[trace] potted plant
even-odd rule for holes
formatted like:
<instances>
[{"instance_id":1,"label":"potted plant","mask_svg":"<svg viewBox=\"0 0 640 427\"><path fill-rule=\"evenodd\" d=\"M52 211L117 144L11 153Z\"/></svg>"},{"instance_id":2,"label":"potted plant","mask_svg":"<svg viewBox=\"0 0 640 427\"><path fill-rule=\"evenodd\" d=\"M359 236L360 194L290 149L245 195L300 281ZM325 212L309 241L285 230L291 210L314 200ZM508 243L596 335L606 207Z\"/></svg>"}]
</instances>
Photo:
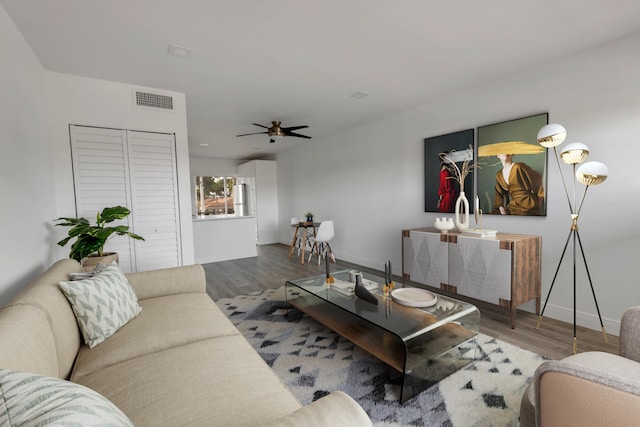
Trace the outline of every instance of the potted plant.
<instances>
[{"instance_id":1,"label":"potted plant","mask_svg":"<svg viewBox=\"0 0 640 427\"><path fill-rule=\"evenodd\" d=\"M62 217L55 220L58 221L57 226L66 226L71 227L68 232L68 237L56 243L61 246L65 246L74 237L78 239L72 244L69 257L83 263L85 270L89 271L100 262L107 264L113 261L117 261L117 253L104 253L104 247L108 240L116 235L126 235L134 239L145 241L143 237L128 231L130 227L126 225L106 226L108 223L125 218L132 212L124 206L116 206L114 207L108 207L97 213L95 225L91 225L87 219L83 218L70 218ZM92 260L87 262L88 257Z\"/></svg>"},{"instance_id":2,"label":"potted plant","mask_svg":"<svg viewBox=\"0 0 640 427\"><path fill-rule=\"evenodd\" d=\"M311 223L312 221L313 223L313 218L314 214L312 212L308 212L304 215L306 216L306 221Z\"/></svg>"}]
</instances>

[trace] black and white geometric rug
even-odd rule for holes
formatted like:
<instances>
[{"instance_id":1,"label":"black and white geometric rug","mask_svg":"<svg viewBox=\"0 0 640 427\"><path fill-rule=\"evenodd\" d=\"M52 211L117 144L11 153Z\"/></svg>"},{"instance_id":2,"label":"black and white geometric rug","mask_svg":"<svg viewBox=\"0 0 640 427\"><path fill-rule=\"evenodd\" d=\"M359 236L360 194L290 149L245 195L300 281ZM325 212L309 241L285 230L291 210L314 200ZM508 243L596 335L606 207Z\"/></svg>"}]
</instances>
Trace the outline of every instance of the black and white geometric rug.
<instances>
[{"instance_id":1,"label":"black and white geometric rug","mask_svg":"<svg viewBox=\"0 0 640 427\"><path fill-rule=\"evenodd\" d=\"M307 404L335 390L342 390L354 398L366 411L376 426L449 426L453 427L474 426L518 426L520 400L536 369L543 360L541 356L483 334L479 335L475 361L410 399L403 406L398 402L400 377L396 371L306 315L295 309L289 314L284 302L284 288L254 294L219 300L217 304L283 381L302 404Z\"/></svg>"}]
</instances>

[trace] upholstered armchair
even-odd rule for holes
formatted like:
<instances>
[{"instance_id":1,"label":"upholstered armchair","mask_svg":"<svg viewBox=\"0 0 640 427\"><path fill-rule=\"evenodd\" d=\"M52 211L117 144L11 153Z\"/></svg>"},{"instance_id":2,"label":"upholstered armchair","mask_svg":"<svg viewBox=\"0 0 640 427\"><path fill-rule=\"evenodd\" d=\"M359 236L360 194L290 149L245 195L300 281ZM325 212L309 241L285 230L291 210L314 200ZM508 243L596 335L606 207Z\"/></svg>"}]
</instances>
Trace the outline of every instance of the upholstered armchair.
<instances>
[{"instance_id":1,"label":"upholstered armchair","mask_svg":"<svg viewBox=\"0 0 640 427\"><path fill-rule=\"evenodd\" d=\"M622 317L620 334L619 355L595 351L576 354L559 361L544 361L537 370L532 383L525 392L521 403L520 423L521 427L538 426L544 427L557 426L567 427L576 426L625 426L640 425L640 306L628 309Z\"/></svg>"}]
</instances>

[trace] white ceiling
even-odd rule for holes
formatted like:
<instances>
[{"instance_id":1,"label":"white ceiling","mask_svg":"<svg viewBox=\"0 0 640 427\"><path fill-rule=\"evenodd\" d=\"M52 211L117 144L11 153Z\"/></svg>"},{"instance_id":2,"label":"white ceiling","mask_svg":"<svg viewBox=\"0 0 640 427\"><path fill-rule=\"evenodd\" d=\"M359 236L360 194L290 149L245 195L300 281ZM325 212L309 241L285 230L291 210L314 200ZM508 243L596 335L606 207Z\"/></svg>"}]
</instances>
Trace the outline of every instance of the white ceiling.
<instances>
[{"instance_id":1,"label":"white ceiling","mask_svg":"<svg viewBox=\"0 0 640 427\"><path fill-rule=\"evenodd\" d=\"M640 1L636 0L319 0L0 0L4 7L47 70L182 92L186 94L190 153L196 155L241 159L263 157L298 144L313 144L316 139L524 70L586 49L640 30ZM314 137L310 140L289 137L270 145L266 134L235 138L236 134L262 131L250 123L268 124L273 120L282 120L283 126L310 125L299 132ZM196 50L188 60L166 54L170 43ZM370 95L359 100L349 96L357 91Z\"/></svg>"}]
</instances>

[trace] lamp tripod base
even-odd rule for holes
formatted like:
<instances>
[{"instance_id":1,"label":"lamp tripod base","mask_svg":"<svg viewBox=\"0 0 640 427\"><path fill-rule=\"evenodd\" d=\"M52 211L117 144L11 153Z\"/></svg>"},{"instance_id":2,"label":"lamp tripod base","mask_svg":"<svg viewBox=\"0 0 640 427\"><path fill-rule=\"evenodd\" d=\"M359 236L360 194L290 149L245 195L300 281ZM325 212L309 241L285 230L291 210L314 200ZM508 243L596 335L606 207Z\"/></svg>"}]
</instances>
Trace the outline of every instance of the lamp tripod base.
<instances>
[{"instance_id":1,"label":"lamp tripod base","mask_svg":"<svg viewBox=\"0 0 640 427\"><path fill-rule=\"evenodd\" d=\"M542 319L542 315L543 314L539 315L536 326L536 330L539 330Z\"/></svg>"},{"instance_id":2,"label":"lamp tripod base","mask_svg":"<svg viewBox=\"0 0 640 427\"><path fill-rule=\"evenodd\" d=\"M549 290L537 322L536 330L538 330L545 310L563 260L570 240L573 238L573 294L574 298L573 319L573 353L576 354L577 350L576 325L576 262L577 252L576 243L578 243L587 275L591 291L602 330L604 342L608 344L608 340L604 325L595 293L583 247L581 241L577 225L577 215L572 215L572 225L564 247Z\"/></svg>"}]
</instances>

